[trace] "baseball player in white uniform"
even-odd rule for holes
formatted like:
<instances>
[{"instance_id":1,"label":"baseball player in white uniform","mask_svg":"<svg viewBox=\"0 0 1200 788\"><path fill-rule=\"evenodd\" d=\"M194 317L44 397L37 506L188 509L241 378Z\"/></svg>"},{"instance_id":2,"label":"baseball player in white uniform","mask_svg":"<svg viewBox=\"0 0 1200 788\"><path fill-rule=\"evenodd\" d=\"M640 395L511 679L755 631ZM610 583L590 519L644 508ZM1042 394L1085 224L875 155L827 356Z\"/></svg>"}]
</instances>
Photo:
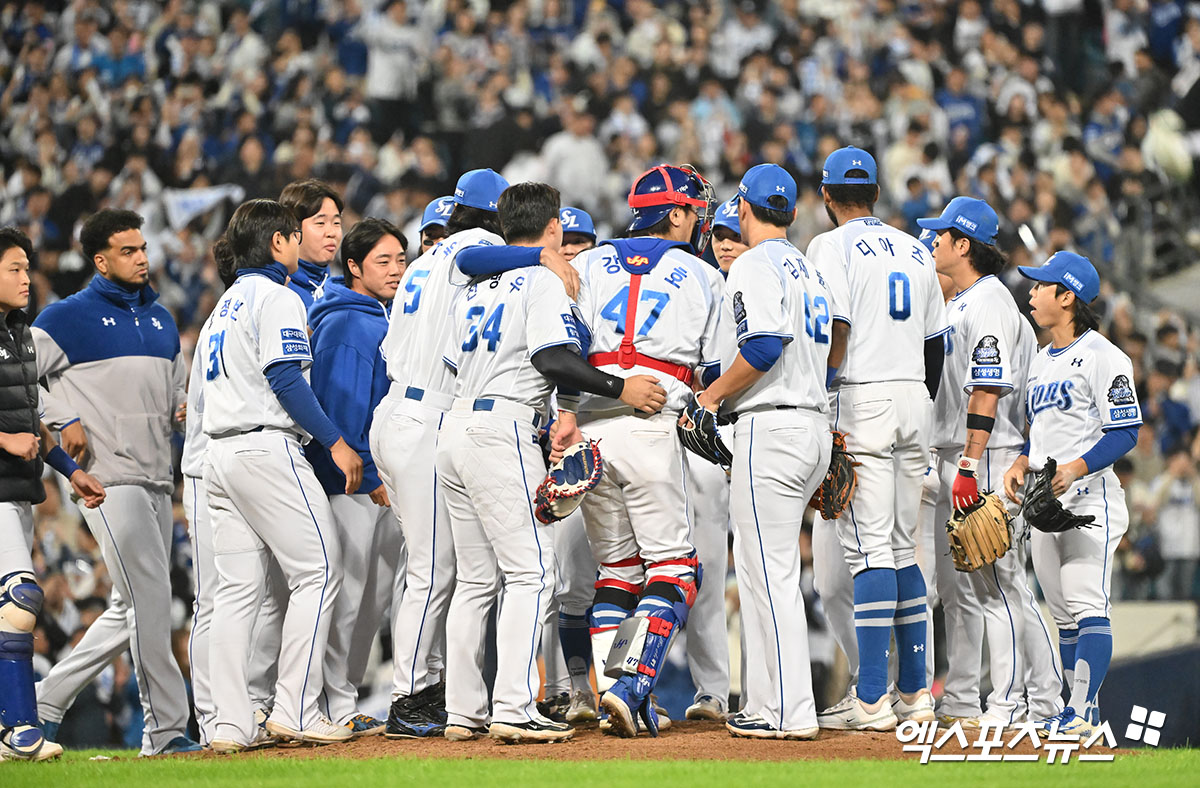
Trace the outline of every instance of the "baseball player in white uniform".
<instances>
[{"instance_id":1,"label":"baseball player in white uniform","mask_svg":"<svg viewBox=\"0 0 1200 788\"><path fill-rule=\"evenodd\" d=\"M820 726L833 729L891 730L901 720L933 720L932 698L926 686L927 589L914 552L922 487L928 464L932 422L932 394L936 392L944 356L941 336L947 331L941 289L928 251L917 239L874 218L870 213L878 195L875 160L866 151L848 146L829 155L824 166L822 185L826 209L837 228L816 238L808 250L815 265L830 278L838 305L845 304L849 337L835 332L830 357L830 380L838 389L834 402L834 428L846 433L847 447L859 460L857 492L847 511L837 522L838 534L854 578L854 618L859 659L858 682L845 699L820 715ZM888 693L888 655L894 630L898 663L895 696Z\"/></svg>"},{"instance_id":2,"label":"baseball player in white uniform","mask_svg":"<svg viewBox=\"0 0 1200 788\"><path fill-rule=\"evenodd\" d=\"M694 170L664 165L650 169L636 180L628 198L634 215L629 239L606 243L573 259L583 283L578 307L591 331L588 361L598 369L620 377L653 373L667 392L663 413L647 416L603 398L584 396L579 401L576 415L564 415L558 438L569 444L575 422L589 439L602 440L606 474L582 504L589 542L600 567L592 609L592 641L602 708L608 712L612 732L627 737L637 735L639 716L653 735L661 724L649 696L677 628L685 624L702 577L692 538L692 522L685 482L684 451L676 433L677 414L690 401L694 371L717 366L715 333L722 282L718 273L693 254L703 251L711 231L712 189ZM626 643L616 640L617 628L628 618L640 618L649 626L640 652L615 656ZM626 666L619 679L604 675L608 663ZM573 407L569 397L560 396L559 407Z\"/></svg>"},{"instance_id":3,"label":"baseball player in white uniform","mask_svg":"<svg viewBox=\"0 0 1200 788\"><path fill-rule=\"evenodd\" d=\"M1055 533L1031 532L1031 548L1034 568L1059 632L1059 646L1069 699L1060 715L1044 721L1047 735L1056 725L1061 733L1089 736L1100 722L1097 696L1112 655L1110 586L1115 551L1129 524L1124 492L1110 465L1134 447L1142 417L1129 357L1098 332L1097 320L1088 305L1099 295L1099 276L1088 259L1067 251L1055 253L1042 267L1019 267L1021 274L1034 281L1030 298L1033 319L1050 334L1051 342L1037 353L1030 368L1025 402L1029 428L1029 442L1004 476L1005 492L1015 502L1027 471L1040 469L1049 457L1058 462L1052 489L1068 512L1095 517L1094 526Z\"/></svg>"},{"instance_id":4,"label":"baseball player in white uniform","mask_svg":"<svg viewBox=\"0 0 1200 788\"><path fill-rule=\"evenodd\" d=\"M183 505L191 544L194 594L192 627L190 631L188 649L194 710L201 745L210 746L215 734L215 710L213 706L209 639L217 581L214 559L211 523L208 512L208 496L203 476L204 458L208 445L208 436L203 432L205 354L194 351L188 386L185 437L180 466L183 477Z\"/></svg>"},{"instance_id":5,"label":"baseball player in white uniform","mask_svg":"<svg viewBox=\"0 0 1200 788\"><path fill-rule=\"evenodd\" d=\"M833 318L843 319L828 282L785 237L795 216L796 184L778 165L762 164L747 171L739 185L739 227L750 250L733 261L726 284L719 328L722 375L697 397L704 407L722 412L726 421L734 425L730 500L735 539L734 554L744 627L747 686L742 710L727 721L727 728L733 736L774 739L811 739L818 734L802 586L799 542L804 508L828 468L831 448L827 428L825 378Z\"/></svg>"},{"instance_id":6,"label":"baseball player in white uniform","mask_svg":"<svg viewBox=\"0 0 1200 788\"><path fill-rule=\"evenodd\" d=\"M539 710L550 719L574 723L596 720L596 700L589 677L592 660L588 613L591 605L598 566L588 544L582 512L577 509L554 528L555 589L543 631L542 648L545 676L543 701L539 702ZM567 206L559 210L564 238L559 251L568 263L578 254L595 246L597 236L591 216L583 209ZM557 413L557 402L552 400L551 413Z\"/></svg>"},{"instance_id":7,"label":"baseball player in white uniform","mask_svg":"<svg viewBox=\"0 0 1200 788\"><path fill-rule=\"evenodd\" d=\"M333 607L340 584L340 552L327 497L300 448L310 436L318 437L346 478L346 495L358 490L363 464L320 408L304 374L311 360L303 301L285 286L286 277L297 268L300 232L297 220L289 210L271 200L251 200L238 208L214 250L219 265L238 277L216 306L199 335L197 352L206 356L203 427L209 438L203 474L208 492L218 584L210 633L210 671L222 679L211 685L216 712L212 750L231 753L264 744L268 737L321 744L349 740L352 731L321 716L317 701L324 683L322 665ZM268 560L273 557L283 572L290 592L284 620L274 706L263 730L256 724L247 681L252 627L264 594Z\"/></svg>"},{"instance_id":8,"label":"baseball player in white uniform","mask_svg":"<svg viewBox=\"0 0 1200 788\"><path fill-rule=\"evenodd\" d=\"M936 233L933 255L938 272L951 278L956 294L945 307L950 328L945 340L945 364L936 402L933 444L937 451L941 489L938 523L979 501L980 492L998 491L1004 471L1012 464L1024 442L1024 380L1037 347L1032 328L1019 311L1006 286L996 276L1006 263L995 245L999 217L983 200L960 196L949 203L939 218L917 220L920 226ZM1029 687L1029 705L1026 700L1027 652L1039 662L1037 674L1054 676L1055 655L1040 615L1030 622L1037 609L1025 575L1024 523L1014 522L1014 546L1000 560L978 571L965 574L954 569L944 528L937 529L938 581L949 622L956 624L964 601L981 609L986 628L992 688L982 720L1003 727L1020 722L1036 698L1044 718L1060 711L1051 682L1043 682L1044 697L1038 698L1038 687ZM980 632L947 628L948 651L968 659L967 670L980 664Z\"/></svg>"},{"instance_id":9,"label":"baseball player in white uniform","mask_svg":"<svg viewBox=\"0 0 1200 788\"><path fill-rule=\"evenodd\" d=\"M438 430L453 400L454 375L442 360L445 340L452 333L451 303L469 280L457 268L457 255L473 247L503 245L496 206L507 181L489 169L463 173L455 187L455 206L446 225L450 235L409 265L401 282L382 347L392 388L375 410L370 437L370 449L402 531L407 554L406 571L397 575L397 588L404 587L403 597L392 613L394 671L391 708L384 736L392 738L418 738L445 734L445 686L442 676L446 613L454 583L454 554L443 496L436 469ZM548 254L535 249L522 259L501 258L501 265L511 267L557 261L570 269L557 253Z\"/></svg>"}]
</instances>

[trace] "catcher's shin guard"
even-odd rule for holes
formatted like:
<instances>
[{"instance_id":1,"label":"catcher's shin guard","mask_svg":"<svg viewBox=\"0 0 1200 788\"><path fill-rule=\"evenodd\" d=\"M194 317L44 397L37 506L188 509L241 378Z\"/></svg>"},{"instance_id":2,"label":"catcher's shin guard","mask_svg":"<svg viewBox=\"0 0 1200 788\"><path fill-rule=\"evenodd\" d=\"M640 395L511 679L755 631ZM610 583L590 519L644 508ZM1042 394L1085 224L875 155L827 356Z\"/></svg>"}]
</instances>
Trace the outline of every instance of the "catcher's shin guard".
<instances>
[{"instance_id":1,"label":"catcher's shin guard","mask_svg":"<svg viewBox=\"0 0 1200 788\"><path fill-rule=\"evenodd\" d=\"M39 725L32 662L33 650L33 631L43 600L43 593L32 574L24 571L11 573L0 579L0 734L8 740L10 731ZM36 753L21 753L28 756Z\"/></svg>"},{"instance_id":2,"label":"catcher's shin guard","mask_svg":"<svg viewBox=\"0 0 1200 788\"><path fill-rule=\"evenodd\" d=\"M637 604L642 588L640 583L632 582L608 575L621 572L627 576L641 575L642 560L635 556L629 559L609 564L602 564L601 572L602 576L596 583L593 604L588 613L593 658L598 690L603 693L612 684L612 680L605 672L608 657L619 625L629 617Z\"/></svg>"},{"instance_id":3,"label":"catcher's shin guard","mask_svg":"<svg viewBox=\"0 0 1200 788\"><path fill-rule=\"evenodd\" d=\"M652 564L648 569L647 583L634 614L619 627L606 663L606 675L624 683L635 703L642 703L648 698L656 682L675 632L685 624L697 592L700 578L700 563L694 554L686 558ZM681 576L662 573L668 567L683 567L688 572Z\"/></svg>"}]
</instances>

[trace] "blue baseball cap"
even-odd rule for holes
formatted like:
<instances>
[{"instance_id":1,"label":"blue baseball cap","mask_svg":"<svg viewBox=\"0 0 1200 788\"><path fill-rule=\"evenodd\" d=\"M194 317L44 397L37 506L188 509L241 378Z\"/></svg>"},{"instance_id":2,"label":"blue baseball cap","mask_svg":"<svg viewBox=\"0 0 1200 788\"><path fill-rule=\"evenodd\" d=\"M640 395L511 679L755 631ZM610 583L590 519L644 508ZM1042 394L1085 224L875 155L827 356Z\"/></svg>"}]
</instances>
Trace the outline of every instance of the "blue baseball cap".
<instances>
[{"instance_id":1,"label":"blue baseball cap","mask_svg":"<svg viewBox=\"0 0 1200 788\"><path fill-rule=\"evenodd\" d=\"M871 154L866 151L856 147L848 146L835 151L828 156L824 164L821 183L826 185L871 184L877 184L877 165ZM862 170L866 172L866 177L847 177L846 173L851 170Z\"/></svg>"},{"instance_id":2,"label":"blue baseball cap","mask_svg":"<svg viewBox=\"0 0 1200 788\"><path fill-rule=\"evenodd\" d=\"M740 225L738 215L739 207L739 201L736 196L723 203L717 208L714 223L714 227L724 227L740 236Z\"/></svg>"},{"instance_id":3,"label":"blue baseball cap","mask_svg":"<svg viewBox=\"0 0 1200 788\"><path fill-rule=\"evenodd\" d=\"M930 229L923 229L918 237L919 242L932 254L934 240L936 239L937 233Z\"/></svg>"},{"instance_id":4,"label":"blue baseball cap","mask_svg":"<svg viewBox=\"0 0 1200 788\"><path fill-rule=\"evenodd\" d=\"M1100 286L1099 277L1094 265L1086 258L1070 251L1060 251L1053 255L1041 267L1027 266L1019 266L1018 270L1024 277L1036 281L1062 285L1075 293L1077 297L1088 304L1098 297Z\"/></svg>"},{"instance_id":5,"label":"blue baseball cap","mask_svg":"<svg viewBox=\"0 0 1200 788\"><path fill-rule=\"evenodd\" d=\"M733 200L744 199L753 205L769 209L788 211L795 209L797 190L795 180L781 167L774 164L764 163L751 168L744 174L738 187L738 195ZM769 204L768 198L775 195L784 196L787 205L781 210Z\"/></svg>"},{"instance_id":6,"label":"blue baseball cap","mask_svg":"<svg viewBox=\"0 0 1200 788\"><path fill-rule=\"evenodd\" d=\"M923 218L916 220L919 226L938 233L951 229L955 229L975 240L985 244L994 245L998 231L998 218L996 213L986 201L964 196L959 196L950 201L938 218Z\"/></svg>"},{"instance_id":7,"label":"blue baseball cap","mask_svg":"<svg viewBox=\"0 0 1200 788\"><path fill-rule=\"evenodd\" d=\"M508 181L493 170L489 168L472 170L463 174L458 180L453 198L455 203L483 210L496 212L499 196L509 185Z\"/></svg>"},{"instance_id":8,"label":"blue baseball cap","mask_svg":"<svg viewBox=\"0 0 1200 788\"><path fill-rule=\"evenodd\" d=\"M594 241L597 237L592 218L585 210L569 206L561 209L560 214L560 219L564 233L569 232L587 235Z\"/></svg>"},{"instance_id":9,"label":"blue baseball cap","mask_svg":"<svg viewBox=\"0 0 1200 788\"><path fill-rule=\"evenodd\" d=\"M430 202L425 208L423 212L418 232L422 232L430 226L435 225L446 226L454 206L454 195L440 197Z\"/></svg>"}]
</instances>

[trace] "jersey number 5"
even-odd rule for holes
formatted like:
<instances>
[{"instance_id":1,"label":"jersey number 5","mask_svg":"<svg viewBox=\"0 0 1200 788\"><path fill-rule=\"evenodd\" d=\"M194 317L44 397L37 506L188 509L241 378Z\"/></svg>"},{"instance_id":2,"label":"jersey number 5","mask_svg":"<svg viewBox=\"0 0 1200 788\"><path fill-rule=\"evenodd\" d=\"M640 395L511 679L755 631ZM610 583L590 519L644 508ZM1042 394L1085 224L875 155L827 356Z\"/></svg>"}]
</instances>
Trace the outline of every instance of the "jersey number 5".
<instances>
[{"instance_id":1,"label":"jersey number 5","mask_svg":"<svg viewBox=\"0 0 1200 788\"><path fill-rule=\"evenodd\" d=\"M416 312L418 308L423 285L432 272L428 270L416 270L413 275L405 284L405 289L406 295L404 305L404 314L410 314Z\"/></svg>"},{"instance_id":2,"label":"jersey number 5","mask_svg":"<svg viewBox=\"0 0 1200 788\"><path fill-rule=\"evenodd\" d=\"M209 335L209 363L206 370L206 379L210 381L218 377L221 373L221 369L223 365L223 347L225 335L225 330Z\"/></svg>"},{"instance_id":3,"label":"jersey number 5","mask_svg":"<svg viewBox=\"0 0 1200 788\"><path fill-rule=\"evenodd\" d=\"M469 322L468 335L462 346L462 350L467 352L474 351L477 347L481 336L487 343L487 351L495 352L501 337L501 326L505 304L498 304L485 322L483 318L485 311L483 306L474 306L467 310L466 318ZM482 322L482 330L479 329Z\"/></svg>"}]
</instances>

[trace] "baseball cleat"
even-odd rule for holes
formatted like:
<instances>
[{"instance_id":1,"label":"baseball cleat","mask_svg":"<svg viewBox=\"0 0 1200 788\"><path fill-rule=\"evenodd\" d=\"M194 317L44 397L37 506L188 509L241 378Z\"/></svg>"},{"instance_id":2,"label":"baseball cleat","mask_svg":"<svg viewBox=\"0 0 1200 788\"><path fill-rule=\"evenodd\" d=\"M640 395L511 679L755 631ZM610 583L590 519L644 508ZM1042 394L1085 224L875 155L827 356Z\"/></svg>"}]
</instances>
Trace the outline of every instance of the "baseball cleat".
<instances>
[{"instance_id":1,"label":"baseball cleat","mask_svg":"<svg viewBox=\"0 0 1200 788\"><path fill-rule=\"evenodd\" d=\"M938 715L936 717L939 727L948 728L958 723L963 730L977 730L981 728L980 717L962 717L950 715Z\"/></svg>"},{"instance_id":2,"label":"baseball cleat","mask_svg":"<svg viewBox=\"0 0 1200 788\"><path fill-rule=\"evenodd\" d=\"M434 716L435 709L429 705L419 705L421 701L421 692L418 695L400 698L392 702L384 733L385 738L393 739L412 738L425 738L441 736L446 730L444 722Z\"/></svg>"},{"instance_id":3,"label":"baseball cleat","mask_svg":"<svg viewBox=\"0 0 1200 788\"><path fill-rule=\"evenodd\" d=\"M540 714L553 721L560 722L566 722L566 713L570 707L571 697L569 693L565 692L561 692L536 703L536 706Z\"/></svg>"},{"instance_id":4,"label":"baseball cleat","mask_svg":"<svg viewBox=\"0 0 1200 788\"><path fill-rule=\"evenodd\" d=\"M376 735L384 732L386 724L382 721L365 714L355 714L344 726L349 728L352 734L351 738L356 739L367 736Z\"/></svg>"},{"instance_id":5,"label":"baseball cleat","mask_svg":"<svg viewBox=\"0 0 1200 788\"><path fill-rule=\"evenodd\" d=\"M346 742L351 739L353 735L348 727L336 725L324 717L319 717L316 722L309 727L301 730L296 730L268 719L265 725L266 731L274 737L285 741L306 744L323 745Z\"/></svg>"},{"instance_id":6,"label":"baseball cleat","mask_svg":"<svg viewBox=\"0 0 1200 788\"><path fill-rule=\"evenodd\" d=\"M193 753L203 750L203 746L197 742L192 740L186 736L178 736L171 740L164 749L155 755L169 755Z\"/></svg>"},{"instance_id":7,"label":"baseball cleat","mask_svg":"<svg viewBox=\"0 0 1200 788\"><path fill-rule=\"evenodd\" d=\"M596 721L598 717L595 698L590 691L579 690L571 694L569 705L565 714L566 721L571 724Z\"/></svg>"},{"instance_id":8,"label":"baseball cleat","mask_svg":"<svg viewBox=\"0 0 1200 788\"><path fill-rule=\"evenodd\" d=\"M894 730L898 721L886 693L874 703L869 705L862 703L857 696L855 687L851 687L847 695L842 701L818 715L819 728L831 730L886 731Z\"/></svg>"},{"instance_id":9,"label":"baseball cleat","mask_svg":"<svg viewBox=\"0 0 1200 788\"><path fill-rule=\"evenodd\" d=\"M1077 736L1082 739L1091 736L1100 724L1098 709L1094 708L1086 709L1083 715L1076 713L1075 709L1068 706L1056 717L1038 721L1038 736L1045 738L1057 733L1062 736Z\"/></svg>"},{"instance_id":10,"label":"baseball cleat","mask_svg":"<svg viewBox=\"0 0 1200 788\"><path fill-rule=\"evenodd\" d=\"M890 699L892 710L898 722L912 721L920 723L933 721L936 719L932 697L928 689L923 688L914 693L904 693L895 689L890 695Z\"/></svg>"},{"instance_id":11,"label":"baseball cleat","mask_svg":"<svg viewBox=\"0 0 1200 788\"><path fill-rule=\"evenodd\" d=\"M509 744L522 742L539 743L559 742L571 739L574 734L574 730L571 726L546 719L542 719L519 723L492 722L487 732L490 737Z\"/></svg>"},{"instance_id":12,"label":"baseball cleat","mask_svg":"<svg viewBox=\"0 0 1200 788\"><path fill-rule=\"evenodd\" d=\"M656 695L652 694L649 697L650 704L655 714L657 731L663 731L669 729L672 724L672 720L667 711L659 705Z\"/></svg>"},{"instance_id":13,"label":"baseball cleat","mask_svg":"<svg viewBox=\"0 0 1200 788\"><path fill-rule=\"evenodd\" d=\"M468 741L489 735L489 730L487 726L481 726L475 727L455 724L446 726L444 733L444 737L448 740L453 741Z\"/></svg>"},{"instance_id":14,"label":"baseball cleat","mask_svg":"<svg viewBox=\"0 0 1200 788\"><path fill-rule=\"evenodd\" d=\"M726 728L732 736L740 738L790 740L813 740L819 735L819 727L815 727L792 730L782 730L773 726L769 722L759 715L751 715L741 712L730 717L726 722Z\"/></svg>"},{"instance_id":15,"label":"baseball cleat","mask_svg":"<svg viewBox=\"0 0 1200 788\"><path fill-rule=\"evenodd\" d=\"M717 698L712 695L706 694L701 696L686 710L685 717L689 720L699 720L726 721L728 717Z\"/></svg>"},{"instance_id":16,"label":"baseball cleat","mask_svg":"<svg viewBox=\"0 0 1200 788\"><path fill-rule=\"evenodd\" d=\"M216 754L232 754L266 748L274 746L275 741L263 728L259 728L255 739L248 744L244 744L228 739L214 739L210 745L210 749Z\"/></svg>"},{"instance_id":17,"label":"baseball cleat","mask_svg":"<svg viewBox=\"0 0 1200 788\"><path fill-rule=\"evenodd\" d=\"M63 749L60 745L45 738L43 731L36 726L23 726L18 728L6 730L0 741L0 760L21 760L37 762L55 759L62 755Z\"/></svg>"},{"instance_id":18,"label":"baseball cleat","mask_svg":"<svg viewBox=\"0 0 1200 788\"><path fill-rule=\"evenodd\" d=\"M611 732L623 738L631 738L636 736L638 731L638 725L634 715L636 710L630 706L628 700L623 696L621 684L617 683L602 695L600 701L600 706L608 715L608 731L602 728L603 732Z\"/></svg>"}]
</instances>

